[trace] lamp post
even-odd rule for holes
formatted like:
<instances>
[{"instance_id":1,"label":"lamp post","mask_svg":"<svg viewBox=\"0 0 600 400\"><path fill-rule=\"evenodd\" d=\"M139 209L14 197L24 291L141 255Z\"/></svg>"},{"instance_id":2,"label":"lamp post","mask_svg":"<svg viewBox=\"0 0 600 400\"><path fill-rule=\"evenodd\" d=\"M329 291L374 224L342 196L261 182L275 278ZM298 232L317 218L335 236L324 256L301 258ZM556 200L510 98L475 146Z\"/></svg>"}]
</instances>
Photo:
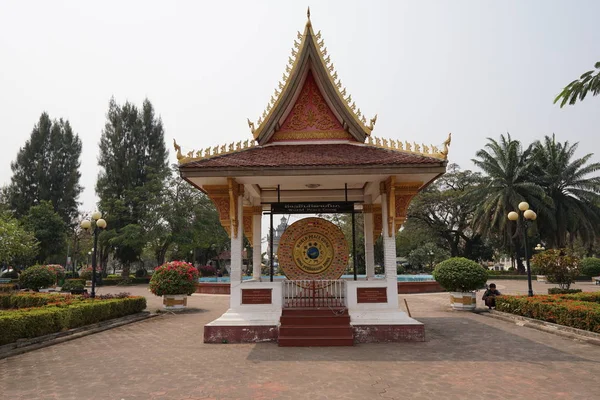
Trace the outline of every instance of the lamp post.
<instances>
[{"instance_id":1,"label":"lamp post","mask_svg":"<svg viewBox=\"0 0 600 400\"><path fill-rule=\"evenodd\" d=\"M534 249L535 251L540 252L545 250L545 246L544 248L541 244L538 243Z\"/></svg>"},{"instance_id":2,"label":"lamp post","mask_svg":"<svg viewBox=\"0 0 600 400\"><path fill-rule=\"evenodd\" d=\"M107 224L105 220L101 218L102 216L101 212L96 211L91 214L92 220L88 219L81 222L81 227L86 230L92 228L92 221L94 226L93 231L94 240L93 244L92 267L92 285L90 297L95 298L96 272L97 247L98 233L99 228L102 229L106 228Z\"/></svg>"},{"instance_id":3,"label":"lamp post","mask_svg":"<svg viewBox=\"0 0 600 400\"><path fill-rule=\"evenodd\" d=\"M518 204L518 208L521 212L520 214L514 211L508 212L508 219L512 221L518 221L520 218L523 223L521 224L517 224L517 228L522 236L524 243L524 247L527 270L528 280L528 296L533 296L532 282L531 277L531 271L529 259L528 254L528 249L527 230L529 223L537 218L537 214L533 210L529 209L529 204L526 202L522 202Z\"/></svg>"}]
</instances>

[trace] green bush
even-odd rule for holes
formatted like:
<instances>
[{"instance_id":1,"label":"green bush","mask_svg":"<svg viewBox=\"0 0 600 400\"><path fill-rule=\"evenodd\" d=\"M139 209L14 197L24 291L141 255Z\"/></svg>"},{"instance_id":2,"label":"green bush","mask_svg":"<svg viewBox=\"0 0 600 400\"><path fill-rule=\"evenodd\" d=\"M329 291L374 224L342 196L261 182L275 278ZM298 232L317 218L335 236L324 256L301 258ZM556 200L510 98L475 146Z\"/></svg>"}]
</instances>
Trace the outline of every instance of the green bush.
<instances>
[{"instance_id":1,"label":"green bush","mask_svg":"<svg viewBox=\"0 0 600 400\"><path fill-rule=\"evenodd\" d=\"M583 293L566 295L526 296L501 296L496 298L496 310L501 311L575 328L600 333L600 303L596 302L581 300L586 298ZM592 294L589 298L597 298L600 302L600 296Z\"/></svg>"},{"instance_id":2,"label":"green bush","mask_svg":"<svg viewBox=\"0 0 600 400\"><path fill-rule=\"evenodd\" d=\"M476 262L462 257L454 257L446 260L438 264L433 271L433 278L443 287L448 291L461 292L469 292L483 287L487 281L488 277L487 271Z\"/></svg>"},{"instance_id":3,"label":"green bush","mask_svg":"<svg viewBox=\"0 0 600 400\"><path fill-rule=\"evenodd\" d=\"M146 277L148 274L147 270L142 268L141 269L137 269L135 273L135 277L139 278Z\"/></svg>"},{"instance_id":4,"label":"green bush","mask_svg":"<svg viewBox=\"0 0 600 400\"><path fill-rule=\"evenodd\" d=\"M22 288L26 288L38 291L41 287L42 288L53 286L56 282L56 276L54 272L44 266L38 265L27 268L23 271L19 277L19 281Z\"/></svg>"},{"instance_id":5,"label":"green bush","mask_svg":"<svg viewBox=\"0 0 600 400\"><path fill-rule=\"evenodd\" d=\"M82 290L86 287L85 286L83 281L78 279L72 279L66 281L61 288L61 291L69 292L73 290Z\"/></svg>"},{"instance_id":6,"label":"green bush","mask_svg":"<svg viewBox=\"0 0 600 400\"><path fill-rule=\"evenodd\" d=\"M570 294L579 293L583 291L580 289L569 289L553 288L549 288L548 290L548 294L552 295L559 294Z\"/></svg>"},{"instance_id":7,"label":"green bush","mask_svg":"<svg viewBox=\"0 0 600 400\"><path fill-rule=\"evenodd\" d=\"M593 257L589 257L583 259L580 264L580 270L582 274L589 277L593 277L600 276L600 258Z\"/></svg>"},{"instance_id":8,"label":"green bush","mask_svg":"<svg viewBox=\"0 0 600 400\"><path fill-rule=\"evenodd\" d=\"M0 295L0 309L6 309L27 308L44 306L50 303L58 303L67 299L67 296L55 294L37 293L13 293L15 294Z\"/></svg>"},{"instance_id":9,"label":"green bush","mask_svg":"<svg viewBox=\"0 0 600 400\"><path fill-rule=\"evenodd\" d=\"M570 249L550 249L534 255L531 260L532 265L540 275L545 275L548 282L558 284L561 289L569 289L571 284L579 275L579 266L580 260Z\"/></svg>"},{"instance_id":10,"label":"green bush","mask_svg":"<svg viewBox=\"0 0 600 400\"><path fill-rule=\"evenodd\" d=\"M83 326L107 320L141 312L146 308L146 299L142 297L128 297L128 298L104 300L91 300L83 301L66 306L46 306L38 308L25 310L18 310L0 313L0 345L11 343L23 338L32 338Z\"/></svg>"},{"instance_id":11,"label":"green bush","mask_svg":"<svg viewBox=\"0 0 600 400\"><path fill-rule=\"evenodd\" d=\"M121 277L115 278L110 277L102 279L102 286L111 286L118 285L123 286L137 284L148 284L150 281L150 277L136 278L122 279Z\"/></svg>"}]
</instances>

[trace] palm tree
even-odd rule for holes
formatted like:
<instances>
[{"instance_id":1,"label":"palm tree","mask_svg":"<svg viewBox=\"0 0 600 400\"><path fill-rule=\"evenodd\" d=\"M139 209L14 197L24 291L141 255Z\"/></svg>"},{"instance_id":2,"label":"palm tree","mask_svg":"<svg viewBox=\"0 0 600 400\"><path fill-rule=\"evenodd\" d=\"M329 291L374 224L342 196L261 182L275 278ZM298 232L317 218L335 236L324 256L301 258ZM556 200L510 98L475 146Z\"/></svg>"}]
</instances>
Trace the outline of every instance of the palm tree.
<instances>
[{"instance_id":1,"label":"palm tree","mask_svg":"<svg viewBox=\"0 0 600 400\"><path fill-rule=\"evenodd\" d=\"M595 64L596 74L593 74L594 70L588 71L581 75L580 79L574 81L567 85L558 96L554 100L555 104L562 99L560 106L562 108L567 102L571 105L574 105L578 101L583 101L587 94L590 92L595 96L600 94L600 61Z\"/></svg>"},{"instance_id":2,"label":"palm tree","mask_svg":"<svg viewBox=\"0 0 600 400\"><path fill-rule=\"evenodd\" d=\"M543 143L539 141L534 143L532 153L535 166L534 178L537 184L543 187L548 197L552 199L554 205L552 218L554 222L553 226L546 226L548 219L542 219L539 225L542 236L549 246L558 248L566 246L568 240L573 241L576 237L580 237L586 246L593 242L600 230L600 177L588 177L600 169L600 163L587 164L593 154L588 154L581 158L573 159L578 143L572 145L567 141L563 143L557 142L554 134L550 137L546 135Z\"/></svg>"},{"instance_id":3,"label":"palm tree","mask_svg":"<svg viewBox=\"0 0 600 400\"><path fill-rule=\"evenodd\" d=\"M499 233L502 243L506 248L519 249L520 240L513 225L508 223L507 215L511 211L517 210L518 204L523 201L527 201L540 217L551 216L551 204L546 197L543 188L531 180L533 165L530 148L523 150L520 142L511 138L510 134L500 136L500 142L490 138L484 148L475 153L477 158L472 160L487 176L483 179L488 182L480 186L472 192L479 202L474 219L474 229L488 237ZM516 256L519 270L524 271L523 265L519 257Z\"/></svg>"}]
</instances>

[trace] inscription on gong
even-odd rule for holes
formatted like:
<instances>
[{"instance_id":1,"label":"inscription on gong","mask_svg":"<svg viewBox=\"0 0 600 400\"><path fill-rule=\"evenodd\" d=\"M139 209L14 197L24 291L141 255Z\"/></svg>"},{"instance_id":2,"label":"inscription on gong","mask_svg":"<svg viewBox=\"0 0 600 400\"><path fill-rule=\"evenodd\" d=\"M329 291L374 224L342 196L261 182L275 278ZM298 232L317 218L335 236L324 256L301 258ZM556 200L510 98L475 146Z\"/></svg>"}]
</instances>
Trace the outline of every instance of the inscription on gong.
<instances>
[{"instance_id":1,"label":"inscription on gong","mask_svg":"<svg viewBox=\"0 0 600 400\"><path fill-rule=\"evenodd\" d=\"M272 304L272 289L242 289L242 304Z\"/></svg>"},{"instance_id":2,"label":"inscription on gong","mask_svg":"<svg viewBox=\"0 0 600 400\"><path fill-rule=\"evenodd\" d=\"M379 287L377 288L357 288L357 303L387 303L387 287Z\"/></svg>"}]
</instances>

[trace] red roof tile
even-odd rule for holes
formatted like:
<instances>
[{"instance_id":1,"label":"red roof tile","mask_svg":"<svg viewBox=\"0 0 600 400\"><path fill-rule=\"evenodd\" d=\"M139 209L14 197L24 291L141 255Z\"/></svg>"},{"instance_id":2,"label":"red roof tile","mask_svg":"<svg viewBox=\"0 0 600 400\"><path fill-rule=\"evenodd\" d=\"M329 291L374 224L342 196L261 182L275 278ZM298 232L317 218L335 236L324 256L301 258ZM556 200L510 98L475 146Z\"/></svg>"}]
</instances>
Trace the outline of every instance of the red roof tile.
<instances>
[{"instance_id":1,"label":"red roof tile","mask_svg":"<svg viewBox=\"0 0 600 400\"><path fill-rule=\"evenodd\" d=\"M181 169L195 168L210 169L243 168L285 167L334 167L357 166L380 166L423 165L445 165L445 160L398 151L389 150L370 146L341 143L337 144L283 145L275 145L260 147L255 147L238 152L191 162L180 166Z\"/></svg>"}]
</instances>

